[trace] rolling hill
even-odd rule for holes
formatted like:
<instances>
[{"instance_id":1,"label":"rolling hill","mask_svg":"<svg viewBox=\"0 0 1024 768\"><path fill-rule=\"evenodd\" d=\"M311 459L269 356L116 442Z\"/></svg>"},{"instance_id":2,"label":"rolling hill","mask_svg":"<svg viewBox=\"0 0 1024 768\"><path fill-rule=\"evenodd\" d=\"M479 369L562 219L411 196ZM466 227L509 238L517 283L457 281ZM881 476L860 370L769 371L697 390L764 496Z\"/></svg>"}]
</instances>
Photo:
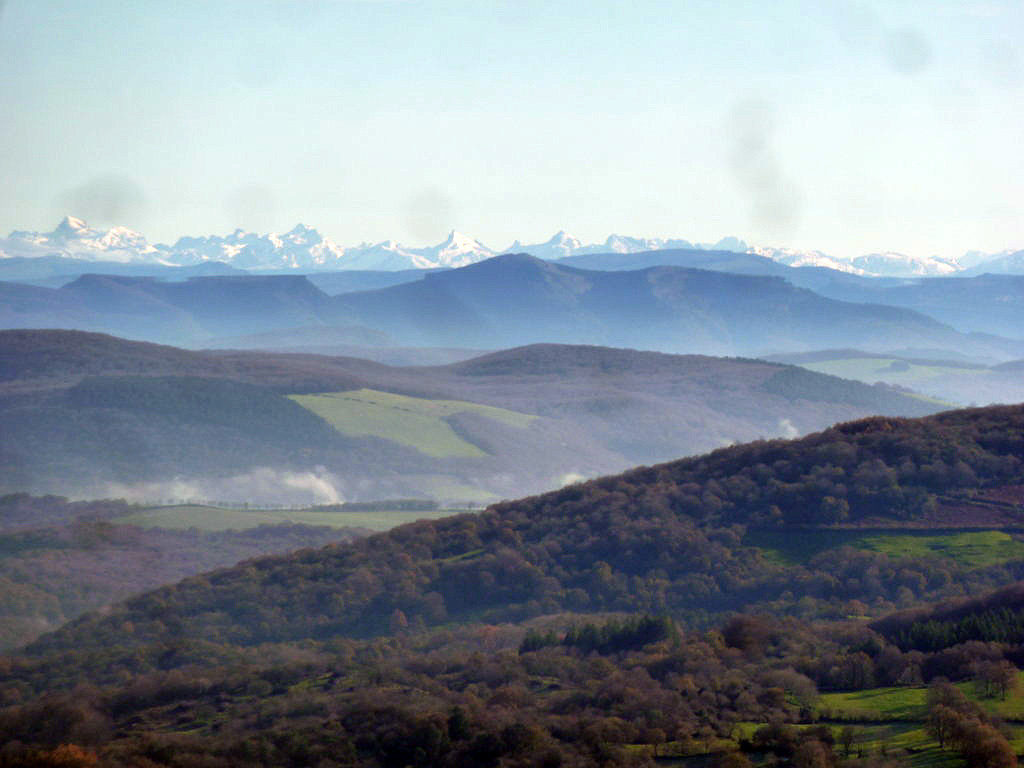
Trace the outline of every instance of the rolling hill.
<instances>
[{"instance_id":1,"label":"rolling hill","mask_svg":"<svg viewBox=\"0 0 1024 768\"><path fill-rule=\"evenodd\" d=\"M899 530L982 525L1020 525L1024 517L1024 406L947 412L918 420L872 419L847 423L795 441L757 442L571 486L539 496L495 505L483 513L415 523L352 544L272 558L172 586L122 604L109 615L85 617L35 643L30 654L77 650L107 643L126 649L190 638L238 645L385 634L395 610L429 625L465 621L510 621L566 610L669 611L697 617L762 604L783 612L810 609L823 616L852 598L884 610L905 588L916 601L947 596L970 585L997 586L1009 573L1024 575L1021 552L980 566L932 556L903 557L838 548L809 559L805 565L783 566L743 541L749 528L790 533L829 526ZM870 581L847 581L869 564L879 575ZM129 635L117 631L127 621L134 627ZM992 517L993 506L1003 516L997 524ZM807 578L792 568L810 569Z\"/></svg>"},{"instance_id":2,"label":"rolling hill","mask_svg":"<svg viewBox=\"0 0 1024 768\"><path fill-rule=\"evenodd\" d=\"M269 524L228 530L210 531L193 526L176 529L146 529L122 523L118 519L141 513L139 508L117 501L70 502L62 497L31 497L26 494L12 494L0 498L0 652L15 648L85 612L101 609L130 595L218 567L224 567L255 556L278 553L350 539L369 532L341 519L342 525L329 528L322 525L286 523L283 515Z\"/></svg>"},{"instance_id":3,"label":"rolling hill","mask_svg":"<svg viewBox=\"0 0 1024 768\"><path fill-rule=\"evenodd\" d=\"M1024 406L951 412L916 420L875 418L843 424L797 441L755 442L493 506L481 514L412 523L360 541L254 560L185 580L82 617L0 661L0 737L9 740L4 759L49 764L265 766L307 763L385 767L407 765L652 765L656 759L743 762L748 754L781 760L811 754L828 761L866 751L899 765L962 765L962 759L1012 767L1021 729L998 718L1017 718L1024 701L1017 691L1021 653L1020 586L985 596L984 592L1024 577L1020 524L1024 508ZM982 594L974 601L923 607L923 601ZM476 375L500 375L505 361L491 360ZM894 608L914 606L919 612L890 615ZM818 550L797 546L814 536Z\"/></svg>"},{"instance_id":4,"label":"rolling hill","mask_svg":"<svg viewBox=\"0 0 1024 768\"><path fill-rule=\"evenodd\" d=\"M634 270L660 266L676 266L750 275L777 276L799 287L808 289L828 298L861 304L881 304L911 309L943 322L965 333L989 334L1020 340L1024 321L1020 308L1024 293L1024 278L1016 274L999 274L996 268L966 270L962 276L902 278L872 277L846 273L823 267L791 267L765 257L750 253L672 249L637 253L589 254L562 258L556 263L591 270Z\"/></svg>"},{"instance_id":5,"label":"rolling hill","mask_svg":"<svg viewBox=\"0 0 1024 768\"><path fill-rule=\"evenodd\" d=\"M605 348L540 345L504 351L445 366L396 368L360 359L234 351L193 352L75 331L0 331L0 460L6 489L159 498L171 495L258 502L261 489L251 472L293 473L310 481L293 489L298 503L326 502L338 499L424 496L447 500L480 501L551 488L570 480L703 451L741 440L809 432L839 420L873 414L918 415L942 409L943 403L764 361L671 355ZM424 435L436 435L439 444L423 444ZM351 399L357 390L366 394L358 404Z\"/></svg>"},{"instance_id":6,"label":"rolling hill","mask_svg":"<svg viewBox=\"0 0 1024 768\"><path fill-rule=\"evenodd\" d=\"M1024 275L986 273L974 276L939 277L901 281L897 283L883 283L860 278L838 277L814 288L823 295L847 301L880 303L907 308L933 317L966 333L993 334L1015 339L1024 338L1024 313L1020 310L1024 299Z\"/></svg>"},{"instance_id":7,"label":"rolling hill","mask_svg":"<svg viewBox=\"0 0 1024 768\"><path fill-rule=\"evenodd\" d=\"M814 371L870 383L881 382L914 390L946 401L977 405L1024 402L1024 382L1020 375L1022 365L1020 361L991 365L954 359L931 359L918 355L850 350L821 350L816 352L768 356L771 360L801 366Z\"/></svg>"}]
</instances>

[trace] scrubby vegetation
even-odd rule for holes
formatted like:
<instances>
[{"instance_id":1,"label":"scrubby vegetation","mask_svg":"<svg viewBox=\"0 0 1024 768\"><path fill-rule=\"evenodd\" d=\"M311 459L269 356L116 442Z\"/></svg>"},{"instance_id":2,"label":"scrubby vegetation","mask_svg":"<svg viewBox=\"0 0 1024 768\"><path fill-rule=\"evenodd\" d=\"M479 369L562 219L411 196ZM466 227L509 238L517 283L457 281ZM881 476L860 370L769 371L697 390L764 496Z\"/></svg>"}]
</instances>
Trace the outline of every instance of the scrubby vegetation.
<instances>
[{"instance_id":1,"label":"scrubby vegetation","mask_svg":"<svg viewBox=\"0 0 1024 768\"><path fill-rule=\"evenodd\" d=\"M18 741L0 752L8 762L54 759L56 749L109 766L549 766L637 765L710 754L722 766L778 760L801 767L876 764L1011 767L1020 748L1024 701L1017 686L1024 657L1020 587L964 599L1024 578L1013 530L950 531L953 513L964 523L1015 521L1024 473L1024 407L948 413L916 421L877 418L846 424L795 442L763 441L493 506L484 512L410 524L352 543L261 559L187 579L74 621L0 662L0 737ZM773 536L822 537L837 531L835 546L770 551Z\"/></svg>"},{"instance_id":2,"label":"scrubby vegetation","mask_svg":"<svg viewBox=\"0 0 1024 768\"><path fill-rule=\"evenodd\" d=\"M102 667L79 666L83 654L69 652L46 663L13 657L0 666L0 693L8 706L0 712L0 739L18 739L3 752L7 760L31 758L71 744L106 765L227 766L258 765L391 766L650 765L655 758L718 755L717 760L759 761L772 754L795 765L860 765L863 758L895 765L957 765L957 753L971 766L1013 766L1022 730L1000 719L996 704L1018 703L1015 663L1024 648L1006 644L956 646L932 653L904 652L858 621L817 625L760 615L739 615L709 632L686 631L666 617L589 618L561 615L525 630L513 625L468 625L423 633L396 619L391 637L361 642L345 638L252 648L192 642L138 650L132 669L104 681ZM996 668L1012 672L1012 680L1003 691L989 683Z\"/></svg>"},{"instance_id":3,"label":"scrubby vegetation","mask_svg":"<svg viewBox=\"0 0 1024 768\"><path fill-rule=\"evenodd\" d=\"M23 493L0 497L0 650L17 647L85 612L95 610L133 594L175 580L252 557L349 540L366 532L353 527L340 529L296 524L256 525L246 530L211 533L194 528L178 530L146 530L117 521L138 513L138 508L122 502L71 502L59 497L33 497Z\"/></svg>"}]
</instances>

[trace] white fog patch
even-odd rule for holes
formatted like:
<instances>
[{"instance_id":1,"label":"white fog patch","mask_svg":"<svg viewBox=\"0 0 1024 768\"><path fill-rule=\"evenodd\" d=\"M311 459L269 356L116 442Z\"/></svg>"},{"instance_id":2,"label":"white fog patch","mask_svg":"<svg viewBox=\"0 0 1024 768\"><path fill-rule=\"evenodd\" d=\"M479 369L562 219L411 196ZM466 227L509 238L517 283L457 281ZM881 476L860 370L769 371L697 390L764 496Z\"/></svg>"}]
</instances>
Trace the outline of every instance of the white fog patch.
<instances>
[{"instance_id":1,"label":"white fog patch","mask_svg":"<svg viewBox=\"0 0 1024 768\"><path fill-rule=\"evenodd\" d=\"M558 487L562 487L577 483L584 482L587 478L583 475L578 473L570 472L571 473L566 473L556 478L556 484Z\"/></svg>"},{"instance_id":2,"label":"white fog patch","mask_svg":"<svg viewBox=\"0 0 1024 768\"><path fill-rule=\"evenodd\" d=\"M792 439L798 437L800 433L793 423L787 417L779 420L779 429L782 437L789 439Z\"/></svg>"},{"instance_id":3,"label":"white fog patch","mask_svg":"<svg viewBox=\"0 0 1024 768\"><path fill-rule=\"evenodd\" d=\"M336 504L344 501L341 479L325 468L319 466L307 471L278 470L267 467L256 468L242 474L224 478L175 478L171 480L134 483L107 483L100 487L100 495L109 498L122 498L128 501L141 503L148 502L175 503L192 502L266 505Z\"/></svg>"}]
</instances>

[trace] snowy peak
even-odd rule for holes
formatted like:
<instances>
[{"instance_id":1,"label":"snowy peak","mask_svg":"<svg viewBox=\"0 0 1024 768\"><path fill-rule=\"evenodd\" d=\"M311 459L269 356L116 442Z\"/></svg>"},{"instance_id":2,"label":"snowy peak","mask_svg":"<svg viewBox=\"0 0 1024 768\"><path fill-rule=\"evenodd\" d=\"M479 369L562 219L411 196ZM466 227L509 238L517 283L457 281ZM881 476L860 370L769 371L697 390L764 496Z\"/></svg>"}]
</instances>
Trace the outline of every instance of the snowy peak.
<instances>
[{"instance_id":1,"label":"snowy peak","mask_svg":"<svg viewBox=\"0 0 1024 768\"><path fill-rule=\"evenodd\" d=\"M52 232L46 233L23 231L12 232L7 238L0 239L0 255L8 257L33 257L53 255L90 261L147 262L165 263L159 256L158 250L147 242L144 236L126 227L119 226L106 230L91 229L83 219L67 215Z\"/></svg>"},{"instance_id":2,"label":"snowy peak","mask_svg":"<svg viewBox=\"0 0 1024 768\"><path fill-rule=\"evenodd\" d=\"M1019 275L1024 274L1024 250L1012 249L1007 249L1002 251L991 253L976 251L968 251L960 260L961 266L966 268L965 275L978 275L987 273L996 274L1010 274Z\"/></svg>"},{"instance_id":3,"label":"snowy peak","mask_svg":"<svg viewBox=\"0 0 1024 768\"><path fill-rule=\"evenodd\" d=\"M603 243L584 245L582 241L561 229L547 241L530 245L524 245L518 239L503 252L525 252L542 259L555 260L578 254L614 253L638 253L647 251L669 249L687 249L695 247L688 241L680 239L640 238L615 234L609 235Z\"/></svg>"},{"instance_id":4,"label":"snowy peak","mask_svg":"<svg viewBox=\"0 0 1024 768\"><path fill-rule=\"evenodd\" d=\"M528 253L536 257L548 260L557 260L578 253L583 246L581 241L563 230L559 230L547 241L535 244L524 244L517 240L501 252L506 253L518 253L523 252Z\"/></svg>"},{"instance_id":5,"label":"snowy peak","mask_svg":"<svg viewBox=\"0 0 1024 768\"><path fill-rule=\"evenodd\" d=\"M445 241L434 247L415 249L409 249L410 253L418 255L422 261L414 266L422 267L459 267L474 263L495 256L496 252L470 236L452 230Z\"/></svg>"},{"instance_id":6,"label":"snowy peak","mask_svg":"<svg viewBox=\"0 0 1024 768\"><path fill-rule=\"evenodd\" d=\"M298 224L284 234L269 233L264 235L239 229L226 236L182 237L168 249L177 264L194 264L207 261L222 261L243 269L261 270L300 269L341 269L350 268L346 263L345 250L329 239L325 238L315 229L302 224Z\"/></svg>"},{"instance_id":7,"label":"snowy peak","mask_svg":"<svg viewBox=\"0 0 1024 768\"><path fill-rule=\"evenodd\" d=\"M872 277L893 277L902 278L946 276L961 272L961 267L955 262L936 257L916 257L896 252L873 253L853 258L836 258L817 250L803 251L788 248L751 247L747 252L763 256L791 267L822 267L847 273Z\"/></svg>"},{"instance_id":8,"label":"snowy peak","mask_svg":"<svg viewBox=\"0 0 1024 768\"><path fill-rule=\"evenodd\" d=\"M786 248L758 247L751 247L747 252L768 258L779 263L793 267L822 267L852 274L865 275L865 270L855 266L848 261L834 258L818 250L808 251L802 251Z\"/></svg>"},{"instance_id":9,"label":"snowy peak","mask_svg":"<svg viewBox=\"0 0 1024 768\"><path fill-rule=\"evenodd\" d=\"M85 220L70 216L65 216L50 235L51 239L67 239L76 238L88 235L91 231L87 226ZM119 227L118 229L124 229Z\"/></svg>"},{"instance_id":10,"label":"snowy peak","mask_svg":"<svg viewBox=\"0 0 1024 768\"><path fill-rule=\"evenodd\" d=\"M703 250L715 250L739 252L749 252L747 243L740 239L733 236L727 236L722 238L714 244L699 244L697 247Z\"/></svg>"},{"instance_id":11,"label":"snowy peak","mask_svg":"<svg viewBox=\"0 0 1024 768\"><path fill-rule=\"evenodd\" d=\"M344 248L311 226L300 222L286 232L262 234L238 228L229 234L179 238L173 245L151 245L142 234L123 226L93 230L84 219L66 215L52 232L15 231L0 240L0 258L56 255L86 261L112 261L187 266L210 262L223 262L242 269L258 271L308 270L387 270L457 268L491 258L498 253L470 235L453 230L436 246L410 247L391 239ZM526 253L549 262L578 254L616 253L625 254L671 249L716 250L755 254L792 267L822 267L857 275L912 278L961 274L1001 273L1024 274L1024 251L1011 249L994 253L967 251L959 261L934 257L917 257L895 252L870 253L853 259L833 257L821 251L747 245L743 240L729 236L712 243L695 243L682 239L643 238L611 233L602 243L587 244L562 229L545 241L531 245L517 241L500 253Z\"/></svg>"},{"instance_id":12,"label":"snowy peak","mask_svg":"<svg viewBox=\"0 0 1024 768\"><path fill-rule=\"evenodd\" d=\"M895 252L884 252L882 253L873 253L854 258L849 262L855 267L862 270L867 274L875 276L906 277L939 276L954 274L959 271L959 266L954 262L935 257L917 257Z\"/></svg>"},{"instance_id":13,"label":"snowy peak","mask_svg":"<svg viewBox=\"0 0 1024 768\"><path fill-rule=\"evenodd\" d=\"M612 234L606 240L604 246L609 252L624 253L630 253L651 250L659 250L659 241Z\"/></svg>"},{"instance_id":14,"label":"snowy peak","mask_svg":"<svg viewBox=\"0 0 1024 768\"><path fill-rule=\"evenodd\" d=\"M324 238L316 229L299 223L292 230L279 237L283 240L297 244L314 243L323 242Z\"/></svg>"},{"instance_id":15,"label":"snowy peak","mask_svg":"<svg viewBox=\"0 0 1024 768\"><path fill-rule=\"evenodd\" d=\"M577 248L581 246L581 241L567 233L565 230L560 230L548 240L546 244L551 245L564 245L570 247Z\"/></svg>"}]
</instances>

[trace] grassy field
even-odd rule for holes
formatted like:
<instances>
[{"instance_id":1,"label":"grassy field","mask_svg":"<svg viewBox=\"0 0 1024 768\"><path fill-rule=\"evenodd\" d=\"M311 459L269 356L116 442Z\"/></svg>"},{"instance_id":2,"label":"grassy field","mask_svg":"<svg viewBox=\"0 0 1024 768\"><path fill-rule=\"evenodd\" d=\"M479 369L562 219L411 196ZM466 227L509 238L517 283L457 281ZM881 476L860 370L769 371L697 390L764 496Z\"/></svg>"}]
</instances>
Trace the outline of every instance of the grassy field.
<instances>
[{"instance_id":1,"label":"grassy field","mask_svg":"<svg viewBox=\"0 0 1024 768\"><path fill-rule=\"evenodd\" d=\"M988 711L994 713L1007 720L1024 721L1024 672L1018 671L1018 679L1016 689L1008 693L1004 700L998 697L984 698L979 698L974 695L974 688L972 683L968 682L956 683L958 687L968 696L975 699ZM1024 749L1024 737L1022 739L1020 748Z\"/></svg>"},{"instance_id":2,"label":"grassy field","mask_svg":"<svg viewBox=\"0 0 1024 768\"><path fill-rule=\"evenodd\" d=\"M922 721L925 717L927 691L925 687L886 687L850 692L828 693L822 695L818 704L818 711L821 716L830 719L848 721Z\"/></svg>"},{"instance_id":3,"label":"grassy field","mask_svg":"<svg viewBox=\"0 0 1024 768\"><path fill-rule=\"evenodd\" d=\"M981 567L1024 559L1024 542L1004 531L949 531L945 532L923 531L907 531L808 530L783 532L767 531L751 531L743 542L761 549L769 560L786 565L805 563L820 552L843 546L882 553L896 558L931 556L950 558L968 567Z\"/></svg>"},{"instance_id":4,"label":"grassy field","mask_svg":"<svg viewBox=\"0 0 1024 768\"><path fill-rule=\"evenodd\" d=\"M840 735L845 728L853 728L855 736L850 755L889 755L914 768L962 768L966 763L954 750L941 748L925 731L927 689L923 686L910 687L883 687L861 691L825 693L820 698L816 712L818 723L829 727L836 739L836 753L842 755L843 751ZM678 741L659 746L659 754L669 756L658 764L694 768L706 768L709 764L709 753L738 748L741 740L750 740L764 723L743 721L734 727L731 740L692 744L686 752ZM1005 701L995 698L978 699L970 681L956 684L965 694L986 708L1010 720L1024 718L1024 673L1020 673L1020 685ZM1006 724L1007 736L1013 749L1019 754L1024 750L1024 725L1013 722ZM769 754L748 754L756 766L771 766L777 764ZM653 745L633 745L632 750L653 755ZM798 729L811 728L811 723L793 726Z\"/></svg>"},{"instance_id":5,"label":"grassy field","mask_svg":"<svg viewBox=\"0 0 1024 768\"><path fill-rule=\"evenodd\" d=\"M903 764L916 768L961 768L966 764L954 751L939 749L936 742L929 737L920 723L875 723L853 724L856 735L851 751L851 757L887 754L899 758ZM692 744L690 753L684 752L678 742L670 742L659 746L659 755L668 756L659 759L658 765L692 768L707 768L713 764L713 754L738 748L740 739L750 739L762 723L737 723L731 740L716 740L707 744ZM769 754L748 754L755 766L778 766L777 760ZM830 724L830 728L836 738L836 753L843 756L840 736L844 725ZM630 750L654 756L653 745L632 745ZM812 725L795 725L797 729L808 728ZM1017 742L1015 737L1010 743L1016 748ZM1011 729L1016 738L1016 729Z\"/></svg>"},{"instance_id":6,"label":"grassy field","mask_svg":"<svg viewBox=\"0 0 1024 768\"><path fill-rule=\"evenodd\" d=\"M882 357L873 358L863 357L801 363L802 367L818 372L872 383L879 381L910 386L915 382L935 378L946 375L958 375L969 371L973 374L984 374L988 370L982 367L967 369L959 367L923 364Z\"/></svg>"},{"instance_id":7,"label":"grassy field","mask_svg":"<svg viewBox=\"0 0 1024 768\"><path fill-rule=\"evenodd\" d=\"M461 401L437 400L410 397L366 389L356 391L288 396L294 401L322 418L340 433L354 437L373 436L403 444L436 458L472 458L487 455L479 447L459 436L445 419L458 413L474 413L513 427L525 428L537 417L504 409Z\"/></svg>"},{"instance_id":8,"label":"grassy field","mask_svg":"<svg viewBox=\"0 0 1024 768\"><path fill-rule=\"evenodd\" d=\"M891 749L902 749L908 747L914 752L913 765L931 765L922 756L931 754L934 759L945 760L944 755L929 738L922 728L926 714L927 689L923 686L911 687L886 687L854 692L825 693L820 698L817 709L819 717L829 720L846 722L862 728L865 746L874 751L883 742ZM1005 699L997 697L979 698L971 681L956 683L957 687L985 709L1011 722L1008 726L1010 744L1019 755L1024 749L1024 727L1020 723L1024 718L1024 672L1018 672L1018 685ZM915 753L923 749L920 757Z\"/></svg>"},{"instance_id":9,"label":"grassy field","mask_svg":"<svg viewBox=\"0 0 1024 768\"><path fill-rule=\"evenodd\" d=\"M288 522L335 527L359 527L381 532L404 523L426 518L438 518L455 514L454 510L319 511L315 508L292 510L242 509L198 505L174 505L148 508L119 519L114 522L149 527L175 529L195 528L208 531L243 530L265 524L278 524Z\"/></svg>"}]
</instances>

